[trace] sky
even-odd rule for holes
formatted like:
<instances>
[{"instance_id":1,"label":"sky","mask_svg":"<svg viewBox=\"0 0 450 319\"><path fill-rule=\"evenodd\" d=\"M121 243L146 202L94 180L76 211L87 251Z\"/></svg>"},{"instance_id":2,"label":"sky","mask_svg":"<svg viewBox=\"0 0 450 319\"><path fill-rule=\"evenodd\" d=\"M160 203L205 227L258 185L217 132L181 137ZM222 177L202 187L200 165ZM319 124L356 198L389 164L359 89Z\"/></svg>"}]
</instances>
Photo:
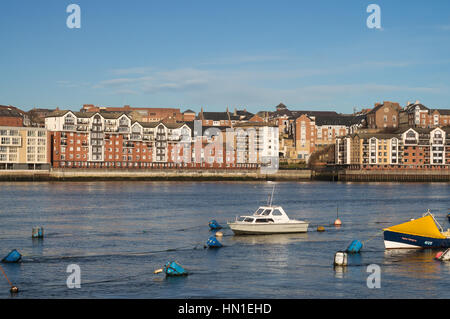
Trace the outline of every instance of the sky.
<instances>
[{"instance_id":1,"label":"sky","mask_svg":"<svg viewBox=\"0 0 450 319\"><path fill-rule=\"evenodd\" d=\"M394 101L401 105L418 100L430 108L450 108L450 0L421 1L336 0L299 1L231 0L227 1L201 0L165 1L139 0L122 1L90 0L0 1L0 104L17 106L25 110L35 107L79 110L83 104L94 104L99 106L176 107L185 110L223 111L236 108L250 111L273 110L277 104L283 103L293 110L333 110L344 113L371 107L377 102ZM65 11L70 4L78 4L81 10L81 28L68 28L66 21L71 14ZM379 5L381 28L369 28L366 21L371 14L366 8L373 3Z\"/></svg>"}]
</instances>

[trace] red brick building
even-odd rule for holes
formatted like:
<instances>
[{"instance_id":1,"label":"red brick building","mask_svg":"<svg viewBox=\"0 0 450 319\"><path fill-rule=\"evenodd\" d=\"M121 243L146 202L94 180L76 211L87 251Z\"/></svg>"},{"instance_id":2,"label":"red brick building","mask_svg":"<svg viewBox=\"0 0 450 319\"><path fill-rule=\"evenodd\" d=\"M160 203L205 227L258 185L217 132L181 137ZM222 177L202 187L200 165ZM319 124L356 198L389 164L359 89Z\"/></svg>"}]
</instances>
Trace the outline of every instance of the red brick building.
<instances>
[{"instance_id":1,"label":"red brick building","mask_svg":"<svg viewBox=\"0 0 450 319\"><path fill-rule=\"evenodd\" d=\"M22 112L18 109L14 107L10 106L0 106L0 126L8 126L19 127L24 126L23 116Z\"/></svg>"}]
</instances>

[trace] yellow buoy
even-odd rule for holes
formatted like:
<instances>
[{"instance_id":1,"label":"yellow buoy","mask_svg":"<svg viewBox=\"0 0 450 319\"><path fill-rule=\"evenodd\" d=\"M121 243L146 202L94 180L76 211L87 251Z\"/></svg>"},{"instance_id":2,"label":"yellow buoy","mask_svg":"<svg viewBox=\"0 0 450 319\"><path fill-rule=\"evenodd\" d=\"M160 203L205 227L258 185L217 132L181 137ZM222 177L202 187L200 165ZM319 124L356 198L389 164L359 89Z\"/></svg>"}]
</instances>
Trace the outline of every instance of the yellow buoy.
<instances>
[{"instance_id":1,"label":"yellow buoy","mask_svg":"<svg viewBox=\"0 0 450 319\"><path fill-rule=\"evenodd\" d=\"M325 230L326 229L322 226L318 226L317 229L318 232L324 232Z\"/></svg>"},{"instance_id":2,"label":"yellow buoy","mask_svg":"<svg viewBox=\"0 0 450 319\"><path fill-rule=\"evenodd\" d=\"M163 272L163 271L162 267L161 269L158 269L154 271L154 274L157 274Z\"/></svg>"}]
</instances>

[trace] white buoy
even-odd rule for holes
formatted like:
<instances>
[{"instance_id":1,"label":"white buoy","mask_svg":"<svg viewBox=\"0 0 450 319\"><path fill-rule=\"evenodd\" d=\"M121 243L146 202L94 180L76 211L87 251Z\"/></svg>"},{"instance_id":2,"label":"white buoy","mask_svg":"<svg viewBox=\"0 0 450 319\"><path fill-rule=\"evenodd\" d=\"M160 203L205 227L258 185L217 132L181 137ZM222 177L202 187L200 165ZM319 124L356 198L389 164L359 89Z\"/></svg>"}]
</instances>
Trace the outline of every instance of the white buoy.
<instances>
[{"instance_id":1,"label":"white buoy","mask_svg":"<svg viewBox=\"0 0 450 319\"><path fill-rule=\"evenodd\" d=\"M334 257L334 265L337 266L347 266L348 261L348 257L346 252L339 251L338 253L337 251Z\"/></svg>"},{"instance_id":2,"label":"white buoy","mask_svg":"<svg viewBox=\"0 0 450 319\"><path fill-rule=\"evenodd\" d=\"M450 261L450 248L448 249L443 252L437 254L436 259L440 260L441 261Z\"/></svg>"},{"instance_id":3,"label":"white buoy","mask_svg":"<svg viewBox=\"0 0 450 319\"><path fill-rule=\"evenodd\" d=\"M222 237L223 235L223 233L219 231L218 230L215 234L216 237Z\"/></svg>"}]
</instances>

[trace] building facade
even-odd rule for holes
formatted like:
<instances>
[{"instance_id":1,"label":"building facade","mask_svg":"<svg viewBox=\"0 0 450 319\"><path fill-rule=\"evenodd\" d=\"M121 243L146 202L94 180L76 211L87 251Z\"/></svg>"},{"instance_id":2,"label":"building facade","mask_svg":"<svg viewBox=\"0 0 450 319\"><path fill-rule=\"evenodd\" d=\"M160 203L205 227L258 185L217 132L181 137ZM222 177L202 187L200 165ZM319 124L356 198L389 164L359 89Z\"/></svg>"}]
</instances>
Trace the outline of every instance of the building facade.
<instances>
[{"instance_id":1,"label":"building facade","mask_svg":"<svg viewBox=\"0 0 450 319\"><path fill-rule=\"evenodd\" d=\"M50 169L49 142L49 136L47 130L43 128L8 126L0 126L0 169Z\"/></svg>"},{"instance_id":2,"label":"building facade","mask_svg":"<svg viewBox=\"0 0 450 319\"><path fill-rule=\"evenodd\" d=\"M339 165L344 165L353 168L371 169L382 168L396 168L427 169L431 168L450 169L450 128L443 128L438 127L429 129L417 128L409 128L392 133L358 133L336 139L336 147L335 162Z\"/></svg>"},{"instance_id":3,"label":"building facade","mask_svg":"<svg viewBox=\"0 0 450 319\"><path fill-rule=\"evenodd\" d=\"M214 126L202 126L200 121L196 121L197 126L192 122L142 122L134 121L127 113L113 112L86 112L56 111L46 117L46 127L50 134L51 146L51 160L53 167L64 168L142 168L165 167L194 168L222 168L259 167L265 158L278 156L278 139L277 128L260 122L242 124L240 130L246 131L252 128L256 133L257 158L253 158L248 154L253 154L247 143L242 153L237 151L235 129L226 126L222 127ZM237 160L238 153L243 155Z\"/></svg>"}]
</instances>

